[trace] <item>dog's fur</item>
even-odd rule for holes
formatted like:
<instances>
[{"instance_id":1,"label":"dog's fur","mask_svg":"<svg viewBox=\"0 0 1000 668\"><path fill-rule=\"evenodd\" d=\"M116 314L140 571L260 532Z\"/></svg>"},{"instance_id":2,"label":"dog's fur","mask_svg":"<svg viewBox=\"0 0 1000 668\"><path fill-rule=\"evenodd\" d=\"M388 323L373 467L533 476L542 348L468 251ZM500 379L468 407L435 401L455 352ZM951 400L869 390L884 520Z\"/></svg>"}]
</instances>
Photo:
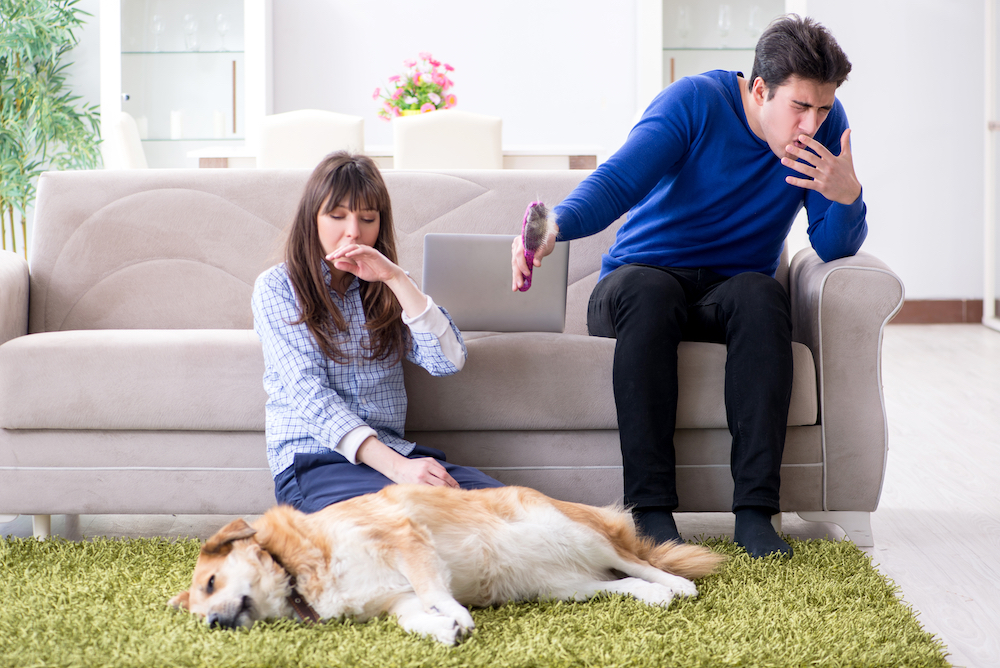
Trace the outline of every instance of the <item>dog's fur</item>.
<instances>
[{"instance_id":1,"label":"dog's fur","mask_svg":"<svg viewBox=\"0 0 1000 668\"><path fill-rule=\"evenodd\" d=\"M403 628L452 645L475 628L466 606L488 606L529 599L585 600L605 592L628 594L649 604L667 606L675 596L695 596L698 590L690 580L712 573L724 557L700 546L672 543L658 544L637 534L630 513L618 508L600 508L555 500L529 488L509 487L473 491L414 485L392 485L377 493L340 502L312 515L283 506L271 509L251 526L241 519L232 522L203 544L189 589L171 599L171 604L203 616L209 624L226 627L251 626L255 620L297 616L288 599L294 585L323 619L353 618L362 621L385 613L394 614Z\"/></svg>"}]
</instances>

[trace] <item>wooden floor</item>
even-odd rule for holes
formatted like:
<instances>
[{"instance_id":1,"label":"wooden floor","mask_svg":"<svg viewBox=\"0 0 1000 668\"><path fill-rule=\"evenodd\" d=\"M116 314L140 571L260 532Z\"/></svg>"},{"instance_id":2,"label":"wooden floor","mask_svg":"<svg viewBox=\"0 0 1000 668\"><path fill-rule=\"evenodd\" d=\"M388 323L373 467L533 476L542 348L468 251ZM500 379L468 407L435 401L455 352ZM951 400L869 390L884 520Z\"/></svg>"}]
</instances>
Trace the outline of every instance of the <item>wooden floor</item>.
<instances>
[{"instance_id":1,"label":"wooden floor","mask_svg":"<svg viewBox=\"0 0 1000 668\"><path fill-rule=\"evenodd\" d=\"M898 584L905 600L916 610L925 629L945 641L954 665L974 668L1000 667L1000 362L1000 333L978 325L893 325L885 329L883 379L890 440L888 467L879 510L871 517L876 546L868 551L878 569ZM231 518L218 516L84 516L77 518L53 517L52 532L74 539L89 536L189 536L205 538ZM731 535L734 520L730 514L685 514L678 517L679 528L684 536ZM785 513L782 530L798 538L843 537L843 532L835 525L807 523ZM31 518L22 517L0 527L0 535L31 536Z\"/></svg>"},{"instance_id":2,"label":"wooden floor","mask_svg":"<svg viewBox=\"0 0 1000 668\"><path fill-rule=\"evenodd\" d=\"M906 599L919 613L925 629L944 639L955 665L982 668L1000 666L1000 333L980 325L900 325L887 327L884 343L883 382L889 426L890 447L887 472L879 509L873 516L874 563L900 586Z\"/></svg>"}]
</instances>

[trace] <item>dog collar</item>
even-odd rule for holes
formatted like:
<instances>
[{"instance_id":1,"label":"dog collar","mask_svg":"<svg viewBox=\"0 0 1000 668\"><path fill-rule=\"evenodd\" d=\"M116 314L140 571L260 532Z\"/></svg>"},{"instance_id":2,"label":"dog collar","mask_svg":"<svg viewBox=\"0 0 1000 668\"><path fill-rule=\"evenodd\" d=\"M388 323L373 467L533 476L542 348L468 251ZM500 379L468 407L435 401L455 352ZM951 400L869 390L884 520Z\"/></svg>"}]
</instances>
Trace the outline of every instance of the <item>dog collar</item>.
<instances>
[{"instance_id":1,"label":"dog collar","mask_svg":"<svg viewBox=\"0 0 1000 668\"><path fill-rule=\"evenodd\" d=\"M309 621L313 623L320 623L321 619L320 616L312 606L304 599L296 587L296 578L290 574L290 584L291 590L287 600L297 614L301 617L303 621Z\"/></svg>"},{"instance_id":2,"label":"dog collar","mask_svg":"<svg viewBox=\"0 0 1000 668\"><path fill-rule=\"evenodd\" d=\"M297 589L297 581L295 575L291 573L279 558L268 550L268 553L276 564L289 575L289 580L290 592L286 599L293 609L303 621L315 623L321 623L321 617L317 612L305 599Z\"/></svg>"}]
</instances>

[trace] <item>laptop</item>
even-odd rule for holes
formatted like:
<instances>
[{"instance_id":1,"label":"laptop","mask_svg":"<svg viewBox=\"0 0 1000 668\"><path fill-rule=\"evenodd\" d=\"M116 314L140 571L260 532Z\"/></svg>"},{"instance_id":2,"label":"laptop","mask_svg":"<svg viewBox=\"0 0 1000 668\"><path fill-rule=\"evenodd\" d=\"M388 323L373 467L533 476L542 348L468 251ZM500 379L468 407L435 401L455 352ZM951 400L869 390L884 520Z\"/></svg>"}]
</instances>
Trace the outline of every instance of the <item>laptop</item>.
<instances>
[{"instance_id":1,"label":"laptop","mask_svg":"<svg viewBox=\"0 0 1000 668\"><path fill-rule=\"evenodd\" d=\"M557 242L554 251L543 259L542 266L534 268L530 290L523 292L512 292L511 245L515 235L429 233L424 236L423 270L423 291L447 311L460 330L472 331L519 332L525 331L562 332L565 325L566 299L568 272L569 242Z\"/></svg>"}]
</instances>

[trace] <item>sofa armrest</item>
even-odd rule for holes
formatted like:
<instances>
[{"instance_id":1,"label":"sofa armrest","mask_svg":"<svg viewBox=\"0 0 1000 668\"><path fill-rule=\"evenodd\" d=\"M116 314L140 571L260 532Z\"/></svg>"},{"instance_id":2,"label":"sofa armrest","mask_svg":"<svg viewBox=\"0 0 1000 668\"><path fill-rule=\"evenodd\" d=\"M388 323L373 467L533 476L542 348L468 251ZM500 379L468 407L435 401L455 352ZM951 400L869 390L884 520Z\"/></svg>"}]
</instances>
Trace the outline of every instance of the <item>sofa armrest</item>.
<instances>
[{"instance_id":1,"label":"sofa armrest","mask_svg":"<svg viewBox=\"0 0 1000 668\"><path fill-rule=\"evenodd\" d=\"M0 345L11 339L27 334L28 328L29 296L29 272L27 262L19 256L9 251L0 251Z\"/></svg>"},{"instance_id":2,"label":"sofa armrest","mask_svg":"<svg viewBox=\"0 0 1000 668\"><path fill-rule=\"evenodd\" d=\"M824 481L824 510L873 512L877 507L882 485L887 449L887 428L881 382L881 351L883 328L902 306L904 289L900 278L879 259L867 253L824 263L811 248L797 252L790 265L789 276L794 339L807 345L812 351L816 365L825 468Z\"/></svg>"}]
</instances>

